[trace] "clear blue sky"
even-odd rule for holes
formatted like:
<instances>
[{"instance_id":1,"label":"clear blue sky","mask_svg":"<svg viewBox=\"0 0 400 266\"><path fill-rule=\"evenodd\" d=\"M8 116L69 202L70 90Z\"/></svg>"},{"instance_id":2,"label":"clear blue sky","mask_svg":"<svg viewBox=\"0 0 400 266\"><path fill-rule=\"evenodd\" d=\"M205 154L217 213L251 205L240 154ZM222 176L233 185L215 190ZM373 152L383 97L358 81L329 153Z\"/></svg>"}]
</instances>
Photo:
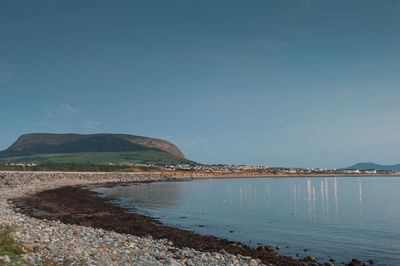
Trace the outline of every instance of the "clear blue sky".
<instances>
[{"instance_id":1,"label":"clear blue sky","mask_svg":"<svg viewBox=\"0 0 400 266\"><path fill-rule=\"evenodd\" d=\"M301 167L343 167L359 161L372 161L385 164L400 163L400 1L307 1L235 1L231 0L133 1L33 1L5 0L0 2L0 110L1 116L0 149L6 149L20 134L33 132L126 133L162 138L177 144L188 158L204 163L225 163Z\"/></svg>"}]
</instances>

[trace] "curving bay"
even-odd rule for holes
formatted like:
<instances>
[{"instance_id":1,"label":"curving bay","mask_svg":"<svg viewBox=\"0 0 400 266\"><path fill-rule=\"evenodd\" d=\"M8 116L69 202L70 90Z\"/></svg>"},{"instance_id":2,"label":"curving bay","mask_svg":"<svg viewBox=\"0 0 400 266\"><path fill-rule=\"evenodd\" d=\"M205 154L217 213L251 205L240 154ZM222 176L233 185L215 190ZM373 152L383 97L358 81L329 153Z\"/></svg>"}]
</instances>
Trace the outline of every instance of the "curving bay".
<instances>
[{"instance_id":1,"label":"curving bay","mask_svg":"<svg viewBox=\"0 0 400 266\"><path fill-rule=\"evenodd\" d=\"M258 178L236 179L216 179L139 184L109 188L96 188L95 190L113 198L124 207L150 215L165 223L200 233L243 242L251 246L266 245L281 246L281 254L304 257L311 254L323 261L347 262L354 258L366 261L373 259L377 264L396 265L400 259L400 205L396 204L400 201L400 177L299 177L297 178Z\"/></svg>"}]
</instances>

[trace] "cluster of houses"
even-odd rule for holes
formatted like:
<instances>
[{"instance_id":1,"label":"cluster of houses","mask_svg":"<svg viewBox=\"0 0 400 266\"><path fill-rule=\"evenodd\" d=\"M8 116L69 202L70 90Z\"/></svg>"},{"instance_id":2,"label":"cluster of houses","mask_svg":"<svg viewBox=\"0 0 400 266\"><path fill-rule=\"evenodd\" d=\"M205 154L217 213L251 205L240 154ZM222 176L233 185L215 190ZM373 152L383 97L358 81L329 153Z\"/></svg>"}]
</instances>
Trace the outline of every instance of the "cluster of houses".
<instances>
[{"instance_id":1,"label":"cluster of houses","mask_svg":"<svg viewBox=\"0 0 400 266\"><path fill-rule=\"evenodd\" d=\"M225 165L221 164L215 165L200 165L180 164L175 165L166 165L159 168L163 170L176 171L182 170L187 171L205 172L216 173L232 173L255 172L263 173L280 174L393 174L393 171L385 170L367 169L369 170L347 169L333 169L311 168L306 169L298 168L278 168L267 166L258 166L236 165Z\"/></svg>"},{"instance_id":2,"label":"cluster of houses","mask_svg":"<svg viewBox=\"0 0 400 266\"><path fill-rule=\"evenodd\" d=\"M35 166L38 164L31 162L33 163L11 163L7 164L7 163L3 165L18 166L23 166L21 167L30 166Z\"/></svg>"},{"instance_id":3,"label":"cluster of houses","mask_svg":"<svg viewBox=\"0 0 400 266\"><path fill-rule=\"evenodd\" d=\"M400 174L400 172L395 172L388 170L383 170L369 169L365 170L353 169L333 169L311 168L306 169L298 168L279 168L267 166L230 165L220 164L215 165L191 164L175 164L160 166L154 164L134 163L126 162L124 163L119 163L118 165L134 167L157 169L171 171L193 171L197 172L220 173L243 173L250 172L255 173L278 174L298 174L302 175L313 174L380 174ZM36 163L12 163L4 165L19 166L36 166ZM112 163L103 163L106 165L116 165Z\"/></svg>"},{"instance_id":4,"label":"cluster of houses","mask_svg":"<svg viewBox=\"0 0 400 266\"><path fill-rule=\"evenodd\" d=\"M268 166L258 166L236 165L221 165L223 164L215 165L195 165L183 164L180 164L176 165L165 165L162 170L187 170L200 172L223 173L247 172L264 172L269 171L267 170L271 168Z\"/></svg>"},{"instance_id":5,"label":"cluster of houses","mask_svg":"<svg viewBox=\"0 0 400 266\"><path fill-rule=\"evenodd\" d=\"M351 169L346 169L342 171L347 174L387 174L394 173L393 171L387 170L383 170L369 169L365 170Z\"/></svg>"}]
</instances>

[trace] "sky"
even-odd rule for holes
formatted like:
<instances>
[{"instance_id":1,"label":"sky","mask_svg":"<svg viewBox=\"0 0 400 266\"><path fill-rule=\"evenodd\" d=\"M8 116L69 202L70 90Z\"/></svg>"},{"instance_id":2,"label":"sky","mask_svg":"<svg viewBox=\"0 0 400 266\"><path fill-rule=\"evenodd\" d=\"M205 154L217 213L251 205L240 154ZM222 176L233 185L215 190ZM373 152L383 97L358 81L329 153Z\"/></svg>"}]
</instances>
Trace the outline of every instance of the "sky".
<instances>
[{"instance_id":1,"label":"sky","mask_svg":"<svg viewBox=\"0 0 400 266\"><path fill-rule=\"evenodd\" d=\"M202 163L216 163L303 167L340 168L362 161L389 164L400 163L400 1L339 0L333 1L310 0L288 1L185 0L95 1L41 1L2 0L0 4L0 150L5 149L22 134L37 132L66 133L123 133L167 139L177 145L189 159Z\"/></svg>"}]
</instances>

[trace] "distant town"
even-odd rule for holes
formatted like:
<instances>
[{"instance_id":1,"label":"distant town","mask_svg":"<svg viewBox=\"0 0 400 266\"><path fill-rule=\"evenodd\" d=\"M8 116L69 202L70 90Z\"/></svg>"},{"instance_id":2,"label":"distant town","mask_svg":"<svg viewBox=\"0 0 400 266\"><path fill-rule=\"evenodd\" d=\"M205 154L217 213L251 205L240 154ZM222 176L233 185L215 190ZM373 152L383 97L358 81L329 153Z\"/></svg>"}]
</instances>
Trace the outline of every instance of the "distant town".
<instances>
[{"instance_id":1,"label":"distant town","mask_svg":"<svg viewBox=\"0 0 400 266\"><path fill-rule=\"evenodd\" d=\"M219 164L210 165L200 164L179 164L163 165L136 163L126 162L117 164L109 163L99 164L104 166L127 167L142 170L152 170L178 172L192 172L218 174L236 174L234 173L242 174L249 173L263 175L261 174L272 175L311 175L316 174L321 175L325 174L334 175L361 174L379 174L384 175L389 174L396 175L400 175L400 171L369 169L365 170L353 169L334 169L312 168L286 168L282 167L260 166L237 165ZM35 163L12 163L8 164L3 164L3 166L18 167L23 169L27 168L27 170L33 167L41 166Z\"/></svg>"},{"instance_id":2,"label":"distant town","mask_svg":"<svg viewBox=\"0 0 400 266\"><path fill-rule=\"evenodd\" d=\"M164 170L177 171L181 170L201 172L220 173L241 173L252 172L274 174L340 174L392 174L396 172L386 170L382 170L370 169L366 170L350 169L333 169L311 168L304 169L302 168L284 168L280 167L260 166L234 165L226 165L222 164L214 165L199 165L180 164L176 165L166 165L160 169Z\"/></svg>"}]
</instances>

